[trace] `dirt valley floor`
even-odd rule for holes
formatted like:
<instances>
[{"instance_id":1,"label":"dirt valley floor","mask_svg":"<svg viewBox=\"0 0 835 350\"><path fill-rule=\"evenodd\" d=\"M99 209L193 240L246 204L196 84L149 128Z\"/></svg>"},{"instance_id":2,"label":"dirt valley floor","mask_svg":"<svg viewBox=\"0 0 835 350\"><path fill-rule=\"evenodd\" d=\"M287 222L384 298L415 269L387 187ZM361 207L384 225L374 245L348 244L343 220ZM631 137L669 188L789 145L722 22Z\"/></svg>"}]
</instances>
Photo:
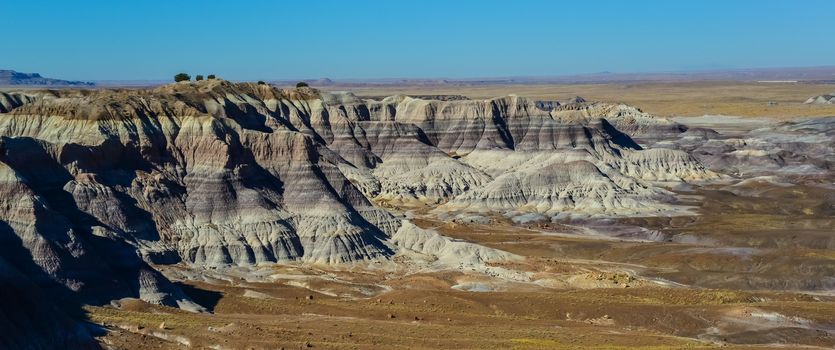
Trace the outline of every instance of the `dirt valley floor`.
<instances>
[{"instance_id":1,"label":"dirt valley floor","mask_svg":"<svg viewBox=\"0 0 835 350\"><path fill-rule=\"evenodd\" d=\"M835 349L835 106L803 103L810 97L835 91L835 85L768 83L682 83L442 87L352 88L353 93L214 80L176 83L150 89L42 90L0 93L0 281L14 287L0 305L0 325L10 324L11 309L33 325L48 325L57 342L94 342L109 349ZM8 331L0 341L22 341Z\"/></svg>"},{"instance_id":2,"label":"dirt valley floor","mask_svg":"<svg viewBox=\"0 0 835 350\"><path fill-rule=\"evenodd\" d=\"M535 223L518 226L501 217L490 224L458 224L420 214L414 223L450 237L499 249L524 257L522 260L496 263L483 268L416 267L394 263L364 264L341 267L286 265L256 269L231 269L184 279L194 300L211 306L213 314L196 314L129 300L115 306L86 308L92 320L114 330L101 339L119 349L141 341L153 348L203 347L272 349L279 348L370 348L669 349L713 348L748 349L774 348L775 344L793 344L791 348L830 348L835 345L835 298L830 292L835 284L835 252L832 233L835 190L806 187L792 189L760 183L752 188L758 195L738 195L718 187L689 192L700 215L669 218L638 218L590 223ZM190 275L171 266L170 275ZM669 239L654 240L655 232Z\"/></svg>"}]
</instances>

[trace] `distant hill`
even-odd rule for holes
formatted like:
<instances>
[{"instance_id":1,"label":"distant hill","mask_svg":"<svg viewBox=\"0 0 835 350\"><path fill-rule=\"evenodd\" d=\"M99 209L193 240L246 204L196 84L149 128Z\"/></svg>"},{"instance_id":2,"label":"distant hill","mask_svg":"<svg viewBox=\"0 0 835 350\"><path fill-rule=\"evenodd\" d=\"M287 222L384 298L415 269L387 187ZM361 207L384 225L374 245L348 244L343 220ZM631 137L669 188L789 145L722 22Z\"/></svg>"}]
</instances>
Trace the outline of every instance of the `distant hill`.
<instances>
[{"instance_id":1,"label":"distant hill","mask_svg":"<svg viewBox=\"0 0 835 350\"><path fill-rule=\"evenodd\" d=\"M376 78L344 79L333 80L326 78L301 80L313 86L346 87L391 86L459 86L551 84L598 83L632 83L653 82L732 81L774 83L835 83L835 66L820 66L818 67L788 67L735 69L652 72L615 72L605 71L593 73L550 76L525 76L454 78ZM294 86L298 80L273 80L272 83L279 86Z\"/></svg>"},{"instance_id":2,"label":"distant hill","mask_svg":"<svg viewBox=\"0 0 835 350\"><path fill-rule=\"evenodd\" d=\"M0 86L93 86L95 83L79 81L72 81L42 77L39 73L23 73L12 70L0 70Z\"/></svg>"}]
</instances>

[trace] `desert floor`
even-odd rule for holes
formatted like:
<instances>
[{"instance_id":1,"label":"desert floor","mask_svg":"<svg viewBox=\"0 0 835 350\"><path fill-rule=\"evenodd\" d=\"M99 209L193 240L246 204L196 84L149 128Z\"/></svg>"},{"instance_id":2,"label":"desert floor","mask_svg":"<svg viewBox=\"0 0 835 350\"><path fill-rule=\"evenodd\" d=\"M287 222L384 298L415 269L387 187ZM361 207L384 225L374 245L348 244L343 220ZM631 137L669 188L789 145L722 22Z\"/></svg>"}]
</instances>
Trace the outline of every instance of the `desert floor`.
<instances>
[{"instance_id":1,"label":"desert floor","mask_svg":"<svg viewBox=\"0 0 835 350\"><path fill-rule=\"evenodd\" d=\"M588 100L626 103L640 108L646 112L663 116L684 116L723 115L785 119L793 119L802 117L829 116L835 115L835 105L808 105L803 103L810 97L835 92L835 84L734 82L679 82L671 83L590 84L534 85L485 85L463 86L411 86L371 88L365 87L355 87L343 88L363 96L386 96L394 94L433 95L454 94L480 99L512 94L545 100L563 100L576 96L580 96Z\"/></svg>"},{"instance_id":2,"label":"desert floor","mask_svg":"<svg viewBox=\"0 0 835 350\"><path fill-rule=\"evenodd\" d=\"M716 188L690 193L701 215L666 218L634 218L577 227L567 224L513 225L498 218L494 225L464 225L439 221L421 210L414 210L417 225L433 228L445 235L505 250L526 257L525 261L502 264L498 267L534 274L534 282L520 282L457 269L408 268L407 263L358 264L339 267L295 264L203 274L184 281L193 299L212 307L213 314L196 314L125 299L118 307L88 307L91 319L114 330L101 340L120 348L182 348L186 344L199 347L274 349L313 348L548 348L565 349L770 348L760 343L784 343L826 348L834 346L835 296L802 291L835 275L835 250L831 249L833 213L816 211L834 201L835 192L803 187L788 189L760 184L750 190L768 194L766 199L735 194ZM609 238L610 232L640 229L674 232L688 238L674 242L650 242L639 238Z\"/></svg>"}]
</instances>

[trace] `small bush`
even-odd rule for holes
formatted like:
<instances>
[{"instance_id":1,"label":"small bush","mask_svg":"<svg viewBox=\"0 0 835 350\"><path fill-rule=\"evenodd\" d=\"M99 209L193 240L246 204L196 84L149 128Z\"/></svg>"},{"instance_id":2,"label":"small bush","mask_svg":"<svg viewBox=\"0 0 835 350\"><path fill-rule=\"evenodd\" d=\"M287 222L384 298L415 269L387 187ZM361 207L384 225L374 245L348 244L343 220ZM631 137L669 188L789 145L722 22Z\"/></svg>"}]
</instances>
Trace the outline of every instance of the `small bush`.
<instances>
[{"instance_id":1,"label":"small bush","mask_svg":"<svg viewBox=\"0 0 835 350\"><path fill-rule=\"evenodd\" d=\"M195 79L196 81L200 81L204 80L204 79L203 75L196 75Z\"/></svg>"},{"instance_id":2,"label":"small bush","mask_svg":"<svg viewBox=\"0 0 835 350\"><path fill-rule=\"evenodd\" d=\"M213 74L209 74L207 77L207 79L212 80L216 79L216 76Z\"/></svg>"},{"instance_id":3,"label":"small bush","mask_svg":"<svg viewBox=\"0 0 835 350\"><path fill-rule=\"evenodd\" d=\"M174 76L174 80L175 82L188 81L191 79L190 75L189 75L186 73L179 73Z\"/></svg>"},{"instance_id":4,"label":"small bush","mask_svg":"<svg viewBox=\"0 0 835 350\"><path fill-rule=\"evenodd\" d=\"M258 81L257 84L260 85L265 85L267 84L263 81Z\"/></svg>"},{"instance_id":5,"label":"small bush","mask_svg":"<svg viewBox=\"0 0 835 350\"><path fill-rule=\"evenodd\" d=\"M296 84L296 88L309 87L309 85L305 82L299 82Z\"/></svg>"}]
</instances>

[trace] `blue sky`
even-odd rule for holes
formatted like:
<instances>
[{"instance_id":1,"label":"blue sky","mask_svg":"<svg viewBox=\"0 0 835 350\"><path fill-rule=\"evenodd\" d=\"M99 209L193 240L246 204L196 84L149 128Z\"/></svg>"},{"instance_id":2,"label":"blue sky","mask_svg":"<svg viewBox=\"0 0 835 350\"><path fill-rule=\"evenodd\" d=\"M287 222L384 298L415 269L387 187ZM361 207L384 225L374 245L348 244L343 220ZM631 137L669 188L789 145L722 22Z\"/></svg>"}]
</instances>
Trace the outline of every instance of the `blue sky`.
<instances>
[{"instance_id":1,"label":"blue sky","mask_svg":"<svg viewBox=\"0 0 835 350\"><path fill-rule=\"evenodd\" d=\"M705 0L583 1L405 0L189 1L74 1L2 0L0 67L68 79L167 79L178 71L216 75L237 80L317 78L343 78L547 76L607 71L626 72L770 67L835 65L835 1Z\"/></svg>"}]
</instances>

